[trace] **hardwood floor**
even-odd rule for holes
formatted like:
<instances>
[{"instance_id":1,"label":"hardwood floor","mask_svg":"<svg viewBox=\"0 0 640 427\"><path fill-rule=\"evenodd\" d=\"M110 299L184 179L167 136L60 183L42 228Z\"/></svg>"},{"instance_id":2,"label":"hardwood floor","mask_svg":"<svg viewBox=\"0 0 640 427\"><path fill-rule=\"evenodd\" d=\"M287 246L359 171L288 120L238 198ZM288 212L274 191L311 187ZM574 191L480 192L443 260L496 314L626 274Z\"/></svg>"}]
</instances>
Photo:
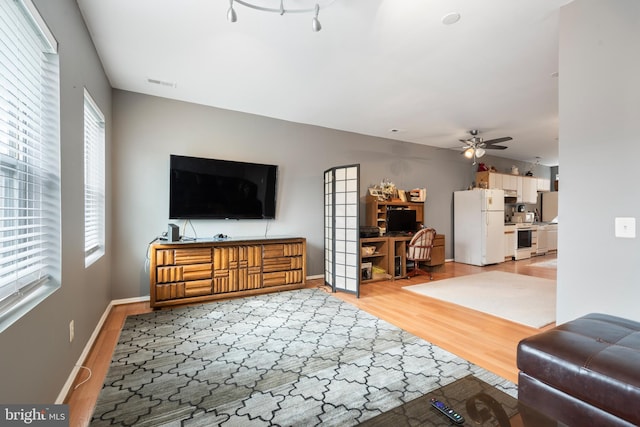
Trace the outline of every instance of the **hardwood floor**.
<instances>
[{"instance_id":1,"label":"hardwood floor","mask_svg":"<svg viewBox=\"0 0 640 427\"><path fill-rule=\"evenodd\" d=\"M418 276L413 278L362 284L360 299L351 294L337 293L333 295L480 366L513 382L517 382L516 352L517 344L521 339L537 333L542 330L525 326L452 304L422 296L416 297L413 293L400 289L404 286L427 282L428 276ZM88 370L81 369L65 402L70 406L70 426L86 426L89 422L111 360L112 353L118 340L120 331L127 316L151 311L149 302L116 306L111 311L84 364L93 372L88 381L82 383L88 376ZM495 270L551 279L556 279L556 269L537 267L531 264L556 258L555 254L524 260L512 261L492 266L479 267L449 262L433 273L433 280L438 280ZM308 281L308 287L317 287L329 291L322 278Z\"/></svg>"}]
</instances>

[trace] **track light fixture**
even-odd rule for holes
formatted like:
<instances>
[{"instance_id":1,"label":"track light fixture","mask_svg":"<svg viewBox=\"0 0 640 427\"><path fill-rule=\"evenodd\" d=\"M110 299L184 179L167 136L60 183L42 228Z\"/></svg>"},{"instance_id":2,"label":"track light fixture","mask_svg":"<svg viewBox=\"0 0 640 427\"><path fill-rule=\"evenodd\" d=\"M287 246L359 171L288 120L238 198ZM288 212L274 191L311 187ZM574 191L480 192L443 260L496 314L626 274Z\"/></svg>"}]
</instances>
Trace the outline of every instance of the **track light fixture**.
<instances>
[{"instance_id":1,"label":"track light fixture","mask_svg":"<svg viewBox=\"0 0 640 427\"><path fill-rule=\"evenodd\" d=\"M234 9L233 8L233 4L234 0L229 0L230 6L227 12L227 18L229 22L235 23L237 20L237 15Z\"/></svg>"},{"instance_id":2,"label":"track light fixture","mask_svg":"<svg viewBox=\"0 0 640 427\"><path fill-rule=\"evenodd\" d=\"M321 5L323 9L336 1L336 0L308 0L309 5L313 5L314 1L316 6L307 8L306 7L298 8L285 8L284 0L279 0L279 7L271 7L259 6L251 3L256 0L229 0L229 8L227 12L227 20L232 23L237 22L237 15L234 6L234 2L253 9L261 11L277 13L281 15L292 13L314 13L312 20L312 29L315 33L319 31L323 28L318 18Z\"/></svg>"}]
</instances>

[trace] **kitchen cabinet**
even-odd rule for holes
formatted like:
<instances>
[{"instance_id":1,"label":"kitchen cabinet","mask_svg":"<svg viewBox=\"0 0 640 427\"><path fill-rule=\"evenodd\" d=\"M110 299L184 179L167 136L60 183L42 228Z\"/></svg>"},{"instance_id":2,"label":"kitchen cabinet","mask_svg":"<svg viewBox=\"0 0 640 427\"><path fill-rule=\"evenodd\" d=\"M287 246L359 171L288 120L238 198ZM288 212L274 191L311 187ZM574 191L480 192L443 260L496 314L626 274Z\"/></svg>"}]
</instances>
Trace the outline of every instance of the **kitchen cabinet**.
<instances>
[{"instance_id":1,"label":"kitchen cabinet","mask_svg":"<svg viewBox=\"0 0 640 427\"><path fill-rule=\"evenodd\" d=\"M557 239L558 225L556 224L550 224L546 226L547 232L547 250L550 251L557 251Z\"/></svg>"},{"instance_id":2,"label":"kitchen cabinet","mask_svg":"<svg viewBox=\"0 0 640 427\"><path fill-rule=\"evenodd\" d=\"M536 255L543 255L547 253L548 247L548 235L547 226L542 225L538 226L537 233L537 242Z\"/></svg>"},{"instance_id":3,"label":"kitchen cabinet","mask_svg":"<svg viewBox=\"0 0 640 427\"><path fill-rule=\"evenodd\" d=\"M537 191L549 191L549 187L550 183L549 179L500 173L487 171L481 171L476 173L476 184L480 187L484 187L490 189L500 189L508 191L517 191L517 203L537 204Z\"/></svg>"},{"instance_id":4,"label":"kitchen cabinet","mask_svg":"<svg viewBox=\"0 0 640 427\"><path fill-rule=\"evenodd\" d=\"M522 181L522 198L521 202L529 204L537 204L537 179L530 177L523 176L517 178Z\"/></svg>"},{"instance_id":5,"label":"kitchen cabinet","mask_svg":"<svg viewBox=\"0 0 640 427\"><path fill-rule=\"evenodd\" d=\"M537 225L532 227L531 238L531 255L534 256L537 254L538 240L538 229Z\"/></svg>"},{"instance_id":6,"label":"kitchen cabinet","mask_svg":"<svg viewBox=\"0 0 640 427\"><path fill-rule=\"evenodd\" d=\"M503 190L516 191L517 191L517 180L518 176L510 174L502 174L502 182Z\"/></svg>"},{"instance_id":7,"label":"kitchen cabinet","mask_svg":"<svg viewBox=\"0 0 640 427\"><path fill-rule=\"evenodd\" d=\"M489 173L488 178L488 188L495 189L503 189L503 174L493 173Z\"/></svg>"},{"instance_id":8,"label":"kitchen cabinet","mask_svg":"<svg viewBox=\"0 0 640 427\"><path fill-rule=\"evenodd\" d=\"M515 256L516 240L516 225L505 225L504 230L504 234L505 242L504 246L505 250L504 257L505 255L505 260L511 260Z\"/></svg>"},{"instance_id":9,"label":"kitchen cabinet","mask_svg":"<svg viewBox=\"0 0 640 427\"><path fill-rule=\"evenodd\" d=\"M538 177L537 180L537 191L540 192L549 192L550 190L550 180L545 178L542 178Z\"/></svg>"}]
</instances>

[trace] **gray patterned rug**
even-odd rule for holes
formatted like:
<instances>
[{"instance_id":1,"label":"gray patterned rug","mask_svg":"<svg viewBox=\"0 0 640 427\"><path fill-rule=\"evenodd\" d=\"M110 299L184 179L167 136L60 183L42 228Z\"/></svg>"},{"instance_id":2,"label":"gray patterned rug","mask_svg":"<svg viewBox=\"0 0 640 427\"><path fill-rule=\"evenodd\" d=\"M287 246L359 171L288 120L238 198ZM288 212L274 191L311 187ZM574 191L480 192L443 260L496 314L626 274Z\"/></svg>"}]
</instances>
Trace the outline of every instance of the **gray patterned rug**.
<instances>
[{"instance_id":1,"label":"gray patterned rug","mask_svg":"<svg viewBox=\"0 0 640 427\"><path fill-rule=\"evenodd\" d=\"M125 426L270 426L356 425L467 376L472 375L512 396L518 394L516 385L330 295L320 289L302 289L161 311L127 317L91 421L92 426L118 425Z\"/></svg>"}]
</instances>

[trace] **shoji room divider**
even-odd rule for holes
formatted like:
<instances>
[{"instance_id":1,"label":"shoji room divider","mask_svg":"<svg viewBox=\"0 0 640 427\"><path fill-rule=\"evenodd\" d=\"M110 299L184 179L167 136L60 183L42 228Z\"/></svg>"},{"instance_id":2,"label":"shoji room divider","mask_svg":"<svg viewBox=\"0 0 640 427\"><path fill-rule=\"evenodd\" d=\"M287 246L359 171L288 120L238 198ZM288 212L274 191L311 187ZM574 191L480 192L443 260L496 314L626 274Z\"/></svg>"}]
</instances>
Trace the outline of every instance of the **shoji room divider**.
<instances>
[{"instance_id":1,"label":"shoji room divider","mask_svg":"<svg viewBox=\"0 0 640 427\"><path fill-rule=\"evenodd\" d=\"M333 292L340 291L354 293L359 297L360 276L359 261L360 257L359 250L359 180L360 164L332 168L325 171L324 176L324 242L325 264L325 284L332 287Z\"/></svg>"}]
</instances>

